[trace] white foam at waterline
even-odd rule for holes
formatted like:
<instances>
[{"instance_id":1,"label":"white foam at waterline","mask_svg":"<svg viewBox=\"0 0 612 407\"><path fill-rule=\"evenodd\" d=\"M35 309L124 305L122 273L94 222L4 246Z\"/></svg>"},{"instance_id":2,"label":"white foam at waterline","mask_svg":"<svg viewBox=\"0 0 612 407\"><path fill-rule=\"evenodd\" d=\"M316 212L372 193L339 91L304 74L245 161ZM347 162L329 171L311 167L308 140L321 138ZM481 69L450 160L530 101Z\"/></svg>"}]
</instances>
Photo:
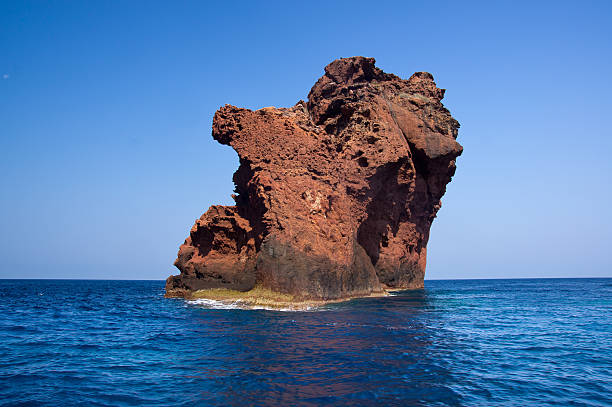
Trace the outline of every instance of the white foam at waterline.
<instances>
[{"instance_id":1,"label":"white foam at waterline","mask_svg":"<svg viewBox=\"0 0 612 407\"><path fill-rule=\"evenodd\" d=\"M239 300L232 302L226 302L215 300L201 298L203 299L185 300L188 305L192 305L201 306L208 309L221 309L226 310L230 309L251 310L264 310L288 312L312 311L317 310L317 307L313 307L309 306L303 309L279 308L270 307L257 305L258 306L253 306L246 304Z\"/></svg>"},{"instance_id":2,"label":"white foam at waterline","mask_svg":"<svg viewBox=\"0 0 612 407\"><path fill-rule=\"evenodd\" d=\"M240 305L236 302L229 303L210 299L197 299L193 300L186 300L186 304L193 305L202 306L206 308L215 309L240 309Z\"/></svg>"}]
</instances>

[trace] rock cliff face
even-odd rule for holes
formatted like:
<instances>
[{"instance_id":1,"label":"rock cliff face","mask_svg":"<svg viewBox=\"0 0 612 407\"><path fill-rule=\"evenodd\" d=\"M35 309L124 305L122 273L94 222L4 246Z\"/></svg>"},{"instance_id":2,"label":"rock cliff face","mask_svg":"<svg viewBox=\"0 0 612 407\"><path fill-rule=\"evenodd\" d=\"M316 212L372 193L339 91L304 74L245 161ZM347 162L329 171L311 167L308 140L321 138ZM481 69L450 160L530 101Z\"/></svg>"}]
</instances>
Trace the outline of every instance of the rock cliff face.
<instances>
[{"instance_id":1,"label":"rock cliff face","mask_svg":"<svg viewBox=\"0 0 612 407\"><path fill-rule=\"evenodd\" d=\"M447 185L455 171L455 161L463 149L456 141L459 124L442 104L444 89L437 88L430 73L417 72L408 81L378 69L373 58L354 57L333 61L310 91L307 102L301 101L291 108L265 108L255 111L227 105L217 110L213 122L213 136L218 142L232 146L238 153L240 165L233 178L235 185L234 206L213 206L195 223L180 250L175 265L182 273L168 278L166 288L167 296L187 296L196 289L219 288L247 291L257 285L273 291L290 294L299 299L330 300L368 295L390 288L423 288L429 230Z\"/></svg>"}]
</instances>

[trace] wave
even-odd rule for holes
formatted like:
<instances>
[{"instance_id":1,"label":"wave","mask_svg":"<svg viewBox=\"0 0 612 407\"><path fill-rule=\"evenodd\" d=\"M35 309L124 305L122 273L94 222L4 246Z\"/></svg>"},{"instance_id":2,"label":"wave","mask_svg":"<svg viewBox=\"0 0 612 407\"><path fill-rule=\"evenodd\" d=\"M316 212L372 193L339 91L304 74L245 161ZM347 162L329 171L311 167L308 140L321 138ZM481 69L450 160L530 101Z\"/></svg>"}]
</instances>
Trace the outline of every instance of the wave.
<instances>
[{"instance_id":1,"label":"wave","mask_svg":"<svg viewBox=\"0 0 612 407\"><path fill-rule=\"evenodd\" d=\"M192 300L185 300L186 304L193 306L197 306L208 309L231 310L262 310L286 312L295 312L312 311L320 309L319 307L309 306L303 309L283 308L279 308L270 306L256 305L252 305L239 300L233 301L223 301L208 299L196 299Z\"/></svg>"}]
</instances>

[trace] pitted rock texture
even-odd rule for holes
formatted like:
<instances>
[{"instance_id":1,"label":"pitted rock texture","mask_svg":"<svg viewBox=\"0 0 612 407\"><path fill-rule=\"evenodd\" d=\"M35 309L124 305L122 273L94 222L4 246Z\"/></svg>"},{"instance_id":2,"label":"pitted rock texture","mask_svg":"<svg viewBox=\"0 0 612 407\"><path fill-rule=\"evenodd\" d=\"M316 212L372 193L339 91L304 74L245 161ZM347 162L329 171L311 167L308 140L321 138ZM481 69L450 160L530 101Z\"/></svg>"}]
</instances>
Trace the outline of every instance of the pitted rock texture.
<instances>
[{"instance_id":1,"label":"pitted rock texture","mask_svg":"<svg viewBox=\"0 0 612 407\"><path fill-rule=\"evenodd\" d=\"M225 288L246 291L257 285L278 292L291 294L297 299L332 300L373 294L389 288L423 288L426 259L426 247L432 222L441 205L440 200L455 171L455 161L463 149L456 141L459 124L442 104L444 89L438 89L430 73L419 72L405 80L376 68L374 58L354 57L334 61L325 68L325 75L318 80L309 93L307 102L301 101L291 108L265 108L255 111L227 105L217 110L213 122L213 138L236 149L241 163L233 178L236 185L235 206L212 206L194 225L187 240L181 245L175 265L182 273L168 278L166 288L167 296L188 296L191 291L209 288Z\"/></svg>"}]
</instances>

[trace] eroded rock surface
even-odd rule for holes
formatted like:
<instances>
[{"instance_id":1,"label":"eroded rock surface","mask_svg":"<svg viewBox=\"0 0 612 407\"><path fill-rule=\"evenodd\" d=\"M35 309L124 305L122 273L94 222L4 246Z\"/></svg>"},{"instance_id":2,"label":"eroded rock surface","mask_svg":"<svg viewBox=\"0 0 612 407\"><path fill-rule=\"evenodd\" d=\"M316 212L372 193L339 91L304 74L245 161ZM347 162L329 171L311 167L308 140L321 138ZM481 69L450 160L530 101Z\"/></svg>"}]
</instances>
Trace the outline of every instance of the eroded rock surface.
<instances>
[{"instance_id":1,"label":"eroded rock surface","mask_svg":"<svg viewBox=\"0 0 612 407\"><path fill-rule=\"evenodd\" d=\"M329 300L367 295L389 288L418 288L423 286L430 226L440 206L440 200L455 171L455 159L463 152L456 140L459 124L442 104L444 89L437 88L430 73L417 72L407 81L378 69L373 58L355 57L333 61L310 91L307 102L301 101L291 108L265 108L255 111L227 105L217 110L213 122L213 138L236 149L241 163L234 176L236 191L234 206L213 206L195 223L185 243L181 245L175 265L182 273L167 278L167 296L184 296L195 290L210 288L226 288L245 291L257 285L274 291L291 294L296 298Z\"/></svg>"}]
</instances>

